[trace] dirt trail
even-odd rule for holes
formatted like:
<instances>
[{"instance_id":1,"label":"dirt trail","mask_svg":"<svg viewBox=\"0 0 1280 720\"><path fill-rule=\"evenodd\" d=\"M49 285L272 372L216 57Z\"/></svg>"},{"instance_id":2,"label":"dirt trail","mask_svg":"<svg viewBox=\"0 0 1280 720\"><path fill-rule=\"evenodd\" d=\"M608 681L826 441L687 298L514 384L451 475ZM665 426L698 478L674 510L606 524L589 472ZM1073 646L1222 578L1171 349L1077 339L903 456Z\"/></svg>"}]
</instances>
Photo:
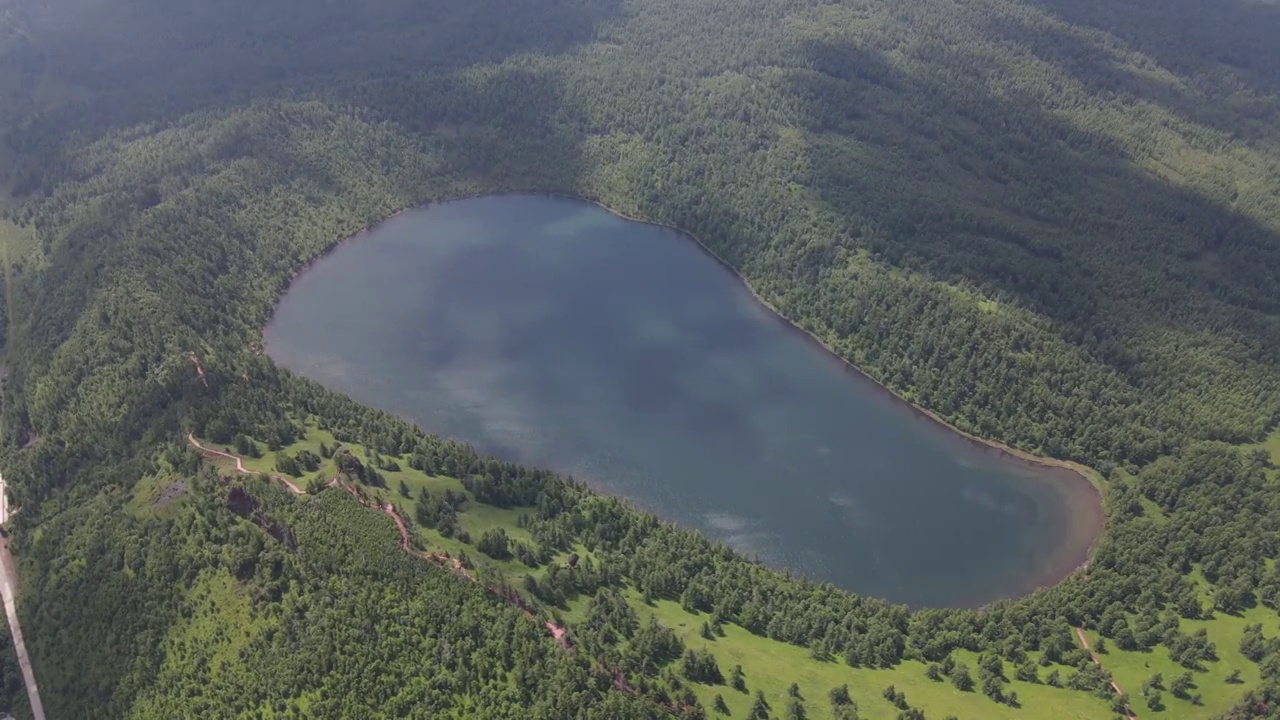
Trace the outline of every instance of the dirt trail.
<instances>
[{"instance_id":1,"label":"dirt trail","mask_svg":"<svg viewBox=\"0 0 1280 720\"><path fill-rule=\"evenodd\" d=\"M444 554L414 551L411 546L410 535L406 524L393 503L380 504L367 498L355 487L336 478L330 483L342 487L363 506L382 511L392 519L399 531L402 549L420 558L434 562L473 582L480 581L473 574L467 571L460 560ZM491 586L488 590L500 596L522 611L524 615L534 622L540 622L539 618L528 605L524 598L515 593ZM565 628L547 620L541 620L542 624L559 644L565 649L570 649L570 645Z\"/></svg>"},{"instance_id":2,"label":"dirt trail","mask_svg":"<svg viewBox=\"0 0 1280 720\"><path fill-rule=\"evenodd\" d=\"M192 352L187 354L187 357L194 363L196 372L199 379L206 388L208 388L208 383L205 371L199 358L195 353Z\"/></svg>"},{"instance_id":3,"label":"dirt trail","mask_svg":"<svg viewBox=\"0 0 1280 720\"><path fill-rule=\"evenodd\" d=\"M362 506L380 511L388 515L396 525L400 536L400 543L403 550L423 559L434 562L474 582L478 581L476 577L465 569L459 559L443 554L413 551L407 525L393 503L381 503L368 499L358 488L335 477L326 486L331 487L336 486L345 490ZM220 458L234 461L237 472L248 475L261 475L265 474L244 467L242 458L237 455L204 446L190 432L187 437L191 445L209 458ZM566 628L549 621L541 621L544 626L563 648L570 649ZM519 595L512 597L497 588L489 587L490 591L503 597L523 611L526 616L538 623L538 618L526 605ZM280 481L296 495L303 495L304 491L283 475L266 473L267 477Z\"/></svg>"},{"instance_id":4,"label":"dirt trail","mask_svg":"<svg viewBox=\"0 0 1280 720\"><path fill-rule=\"evenodd\" d=\"M401 541L402 549L410 551L409 536L407 528L403 520L397 512L393 504L388 503L383 505L381 509L392 518L398 529L401 536Z\"/></svg>"},{"instance_id":5,"label":"dirt trail","mask_svg":"<svg viewBox=\"0 0 1280 720\"><path fill-rule=\"evenodd\" d=\"M16 609L17 577L16 564L10 551L8 537L0 537L0 587L14 645L28 695L34 720L45 720L45 715L35 678L20 627Z\"/></svg>"},{"instance_id":6,"label":"dirt trail","mask_svg":"<svg viewBox=\"0 0 1280 720\"><path fill-rule=\"evenodd\" d=\"M233 454L204 446L196 440L193 434L189 432L188 439L191 445L208 457L216 457L235 461L236 472L247 475L264 475L271 479L277 480L289 488L294 494L299 495L305 494L305 491L283 475L268 473L263 473L245 468L241 457Z\"/></svg>"},{"instance_id":7,"label":"dirt trail","mask_svg":"<svg viewBox=\"0 0 1280 720\"><path fill-rule=\"evenodd\" d=\"M1088 651L1094 664L1103 667L1100 658L1092 649L1085 634L1083 629L1075 626L1074 630L1083 648ZM1110 684L1116 695L1124 695L1124 692L1117 682L1112 680ZM1136 716L1127 705L1125 711L1127 717L1131 720L1136 720Z\"/></svg>"},{"instance_id":8,"label":"dirt trail","mask_svg":"<svg viewBox=\"0 0 1280 720\"><path fill-rule=\"evenodd\" d=\"M403 550L412 552L410 542L410 535L406 524L392 503L380 504L366 498L357 488L336 478L329 483L330 486L336 485L346 490L357 502L366 507L379 510L389 516L395 524L400 534L401 546Z\"/></svg>"}]
</instances>

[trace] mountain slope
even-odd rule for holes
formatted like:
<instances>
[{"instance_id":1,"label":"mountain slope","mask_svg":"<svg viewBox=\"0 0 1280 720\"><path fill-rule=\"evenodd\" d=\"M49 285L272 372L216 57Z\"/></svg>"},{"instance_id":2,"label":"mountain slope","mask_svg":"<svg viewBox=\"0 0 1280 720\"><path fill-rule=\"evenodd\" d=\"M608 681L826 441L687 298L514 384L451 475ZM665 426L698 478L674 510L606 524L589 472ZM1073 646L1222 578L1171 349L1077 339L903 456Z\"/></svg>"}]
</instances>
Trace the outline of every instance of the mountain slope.
<instances>
[{"instance_id":1,"label":"mountain slope","mask_svg":"<svg viewBox=\"0 0 1280 720\"><path fill-rule=\"evenodd\" d=\"M639 643L609 589L619 584L708 613L749 633L827 653L851 673L981 653L1015 663L1045 655L1085 691L1109 692L1072 640L1072 624L1098 630L1130 652L1171 655L1198 674L1225 674L1179 622L1214 613L1274 612L1275 490L1265 456L1222 444L1261 441L1280 414L1280 198L1275 49L1264 41L1280 24L1274 5L1222 3L1114 5L916 0L907 3L657 0L628 2L327 4L278 1L204 8L192 3L7 3L0 89L15 199L3 212L40 246L13 278L3 468L24 508L14 532L30 588L22 618L52 716L353 716L395 707L447 716L552 717L696 714L660 628ZM502 468L281 374L254 351L273 300L294 272L333 243L409 204L504 189L568 192L693 231L781 311L895 390L968 431L1030 451L1094 464L1107 479L1109 527L1087 576L983 614L943 611L914 614L770 573L633 511L532 471ZM542 614L598 607L596 625L569 623L583 650L568 654L505 601L446 572L399 556L390 522L329 490L297 502L249 481L216 481L184 443L187 430L228 446L238 439L289 449L311 421L348 443L404 459L421 454L466 488L466 501L539 515L539 574L577 547L602 546L618 572L536 601ZM234 487L254 498L273 522L235 513ZM1248 685L1271 678L1272 642ZM1186 718L1201 712L1182 698L1166 701ZM270 533L276 522L291 530L294 546ZM504 665L513 652L538 672Z\"/></svg>"}]
</instances>

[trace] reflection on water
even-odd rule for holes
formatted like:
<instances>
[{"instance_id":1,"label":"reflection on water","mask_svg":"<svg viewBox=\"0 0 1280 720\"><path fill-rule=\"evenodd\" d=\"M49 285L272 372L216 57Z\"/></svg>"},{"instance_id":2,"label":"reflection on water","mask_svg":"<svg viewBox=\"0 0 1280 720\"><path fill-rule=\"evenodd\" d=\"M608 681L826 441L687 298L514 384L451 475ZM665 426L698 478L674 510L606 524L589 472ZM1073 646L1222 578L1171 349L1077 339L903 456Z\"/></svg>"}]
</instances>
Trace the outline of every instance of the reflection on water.
<instances>
[{"instance_id":1,"label":"reflection on water","mask_svg":"<svg viewBox=\"0 0 1280 720\"><path fill-rule=\"evenodd\" d=\"M267 333L267 350L278 363L366 403L415 419L426 430L470 442L481 450L568 473L774 565L859 592L917 605L971 605L1023 592L1081 562L1100 520L1096 497L1079 477L1035 468L970 443L919 415L846 367L756 303L737 280L678 232L618 219L589 204L551 197L505 196L448 203L402 214L331 254L298 279L282 301Z\"/></svg>"}]
</instances>

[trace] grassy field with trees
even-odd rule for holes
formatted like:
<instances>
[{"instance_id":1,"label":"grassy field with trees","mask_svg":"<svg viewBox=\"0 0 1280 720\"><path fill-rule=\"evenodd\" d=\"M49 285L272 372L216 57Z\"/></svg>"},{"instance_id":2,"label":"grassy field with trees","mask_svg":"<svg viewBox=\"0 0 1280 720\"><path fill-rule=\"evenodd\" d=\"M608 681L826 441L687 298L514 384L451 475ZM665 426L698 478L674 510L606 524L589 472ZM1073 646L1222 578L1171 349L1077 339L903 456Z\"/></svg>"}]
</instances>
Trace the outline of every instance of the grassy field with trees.
<instances>
[{"instance_id":1,"label":"grassy field with trees","mask_svg":"<svg viewBox=\"0 0 1280 720\"><path fill-rule=\"evenodd\" d=\"M263 443L241 435L222 447L205 438L201 444L243 456L246 469L266 475L280 473L315 493L340 491L319 488L342 473L334 454L349 453L364 467L381 468L368 485L355 480L379 505L390 502L407 522L418 554L459 558L473 575L520 590L542 600L548 617L569 629L571 638L594 629L597 615L592 609L602 598L619 597L642 626L652 618L675 633L686 651L710 652L720 675L709 681L691 681L682 656L671 660L665 679L676 678L677 687L665 689L673 697L681 685L690 689L709 716L727 716L716 712L718 696L731 717L749 717L759 689L776 717L788 717L792 704L802 707L802 718L842 718L830 692L845 685L862 718L894 718L904 711L882 695L890 685L927 717L1040 718L1095 718L1113 713L1114 696L1071 685L1079 653L1058 661L1042 660L1047 653L1032 649L1018 664L1003 659L1001 696L1016 698L1016 704L993 702L978 683L985 655L962 645L938 663L904 652L902 660L884 668L850 663L841 656L792 645L717 619L716 613L691 608L684 597L665 599L643 592L616 570L596 594L561 578L575 569L617 567L607 554L594 552L582 542L569 540L547 556L526 552L543 546L535 509L494 506L477 500L475 494L455 478L424 473L412 455L389 457L360 445L346 446L312 420L302 423L298 440L273 452ZM1161 646L1116 645L1119 630L1105 636L1094 629L1085 632L1107 671L1130 696L1133 709L1143 715L1153 711L1172 718L1212 717L1231 709L1246 688L1256 688L1264 678L1259 664L1246 655L1241 643L1249 626L1258 625L1266 638L1280 633L1280 618L1274 609L1257 605L1228 613L1203 612L1198 619L1181 619L1177 630L1193 638L1202 628L1215 649L1214 657L1186 665ZM1213 588L1196 569L1187 578L1196 586L1192 598L1204 608L1214 608ZM962 675L947 663L969 667L973 687L962 691L953 678ZM733 666L741 666L745 690L733 686ZM483 541L500 531L503 539L501 552ZM154 492L142 495L144 506L160 497ZM311 468L289 459L311 457ZM1184 674L1190 679L1186 687L1173 685ZM447 496L452 512L439 512ZM388 521L386 542L395 537ZM530 579L543 590L531 591Z\"/></svg>"},{"instance_id":2,"label":"grassy field with trees","mask_svg":"<svg viewBox=\"0 0 1280 720\"><path fill-rule=\"evenodd\" d=\"M1014 1L628 0L302 3L294 0L224 4L0 0L0 178L9 178L0 232L15 261L5 283L7 386L0 463L22 511L11 528L23 578L20 613L46 706L53 718L288 717L715 718L719 694L733 717L1108 717L1121 710L1107 683L1116 679L1140 717L1280 717L1277 424L1280 406L1280 11L1271 3ZM543 471L490 460L278 370L260 352L261 329L291 276L335 243L409 205L505 190L568 193L695 233L782 313L886 385L963 430L1027 451L1090 465L1104 478L1108 524L1089 567L1058 586L980 610L909 610L772 572L702 538ZM312 479L334 476L399 508L423 550L467 555L475 580L402 550L392 518ZM272 472L300 473L304 496L205 460L187 441L188 432ZM21 715L25 698L5 663L0 704ZM1100 671L1075 639L1075 627L1105 647ZM569 652L539 623L567 625Z\"/></svg>"}]
</instances>

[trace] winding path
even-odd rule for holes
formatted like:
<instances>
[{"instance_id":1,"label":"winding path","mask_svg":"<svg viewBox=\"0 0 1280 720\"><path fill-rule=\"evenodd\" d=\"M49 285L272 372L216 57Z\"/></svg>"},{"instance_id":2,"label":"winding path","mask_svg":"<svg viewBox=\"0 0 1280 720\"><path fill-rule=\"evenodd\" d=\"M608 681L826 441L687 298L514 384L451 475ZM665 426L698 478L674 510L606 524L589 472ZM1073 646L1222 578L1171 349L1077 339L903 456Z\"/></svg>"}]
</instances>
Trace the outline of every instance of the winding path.
<instances>
[{"instance_id":1,"label":"winding path","mask_svg":"<svg viewBox=\"0 0 1280 720\"><path fill-rule=\"evenodd\" d=\"M235 461L236 472L247 475L264 475L272 479L277 480L285 485L296 495L301 495L306 492L285 476L271 473L265 473L245 468L241 457L230 453L207 447L198 442L192 433L188 433L188 439L191 445L208 457L218 457Z\"/></svg>"},{"instance_id":2,"label":"winding path","mask_svg":"<svg viewBox=\"0 0 1280 720\"><path fill-rule=\"evenodd\" d=\"M1100 667L1103 667L1099 657L1091 647L1082 627L1075 627L1074 630L1083 648L1088 651L1094 664ZM1115 680L1113 679L1110 684L1116 695L1124 695L1124 692ZM1126 704L1125 712L1127 717L1131 720L1136 720L1136 716Z\"/></svg>"},{"instance_id":3,"label":"winding path","mask_svg":"<svg viewBox=\"0 0 1280 720\"><path fill-rule=\"evenodd\" d=\"M400 543L403 550L423 559L434 562L469 580L478 581L476 577L467 571L458 559L436 553L416 552L412 549L409 530L393 503L380 504L369 500L355 487L335 477L326 485L340 487L345 490L361 505L371 509L376 509L388 515L396 525L400 536ZM236 472L247 475L264 475L285 484L295 495L302 495L306 493L284 475L256 471L245 468L241 456L204 446L195 438L193 433L188 433L188 440L191 445L207 457L234 460ZM557 642L565 649L570 648L566 629L550 621L542 621L543 625ZM518 595L512 598L498 588L490 586L489 590L503 597L517 607L528 617L535 622L539 620Z\"/></svg>"}]
</instances>

